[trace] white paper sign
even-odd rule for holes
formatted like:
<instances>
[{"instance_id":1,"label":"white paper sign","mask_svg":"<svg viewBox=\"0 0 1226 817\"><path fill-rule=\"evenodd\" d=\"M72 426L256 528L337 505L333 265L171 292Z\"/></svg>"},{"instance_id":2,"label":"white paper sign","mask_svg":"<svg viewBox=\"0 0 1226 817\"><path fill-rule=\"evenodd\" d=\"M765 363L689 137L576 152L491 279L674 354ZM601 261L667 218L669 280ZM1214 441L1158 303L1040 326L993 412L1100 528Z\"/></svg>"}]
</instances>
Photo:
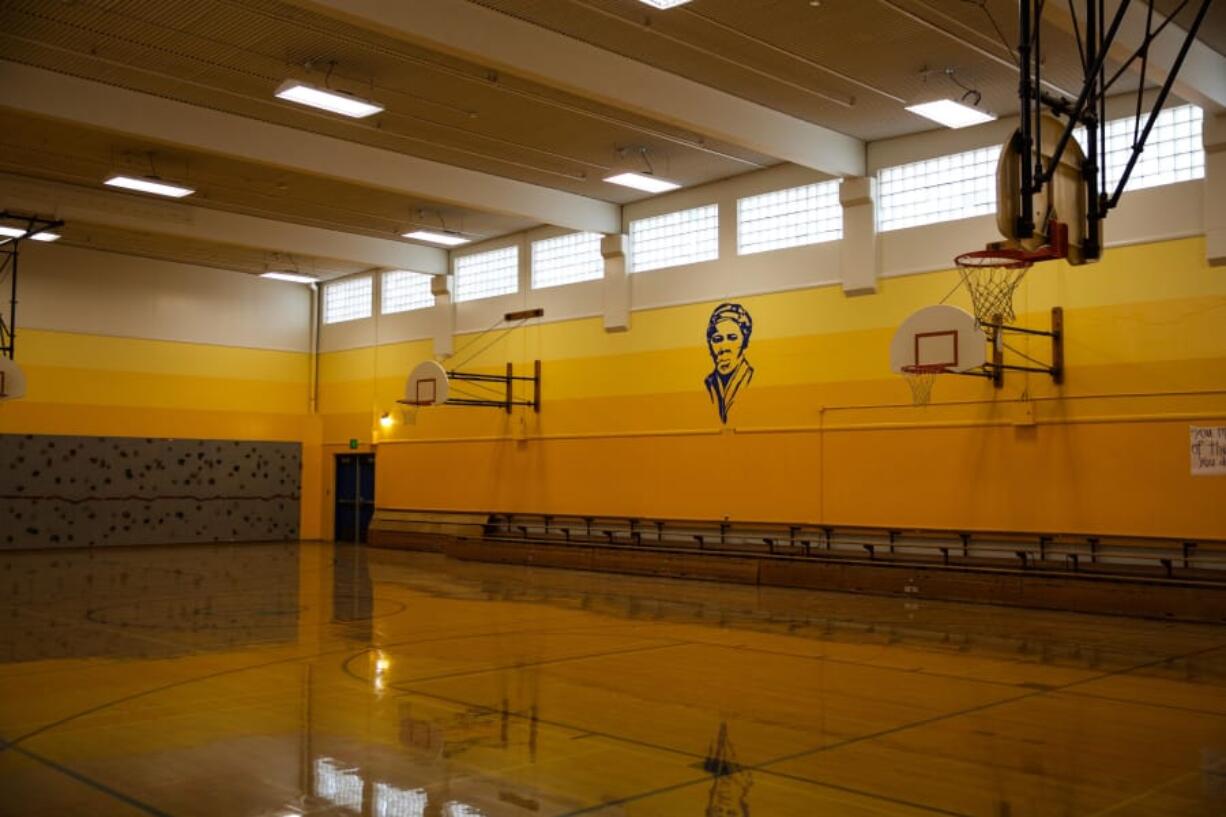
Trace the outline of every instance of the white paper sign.
<instances>
[{"instance_id":1,"label":"white paper sign","mask_svg":"<svg viewBox=\"0 0 1226 817\"><path fill-rule=\"evenodd\" d=\"M1195 476L1208 475L1226 475L1226 426L1210 427L1202 427L1190 426L1190 435L1191 474Z\"/></svg>"}]
</instances>

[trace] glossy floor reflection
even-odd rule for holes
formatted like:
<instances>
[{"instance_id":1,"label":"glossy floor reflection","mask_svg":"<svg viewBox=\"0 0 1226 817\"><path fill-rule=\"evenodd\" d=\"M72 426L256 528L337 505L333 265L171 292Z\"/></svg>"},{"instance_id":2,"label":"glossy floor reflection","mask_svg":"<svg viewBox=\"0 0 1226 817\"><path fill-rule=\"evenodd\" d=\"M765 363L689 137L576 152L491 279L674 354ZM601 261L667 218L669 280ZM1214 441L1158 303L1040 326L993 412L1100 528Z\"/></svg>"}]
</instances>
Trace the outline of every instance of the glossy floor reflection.
<instances>
[{"instance_id":1,"label":"glossy floor reflection","mask_svg":"<svg viewBox=\"0 0 1226 817\"><path fill-rule=\"evenodd\" d=\"M0 554L0 815L376 815L380 817L459 817L515 815L933 815L1206 815L1226 815L1226 632L1225 628L453 562L439 556L317 545L237 545Z\"/></svg>"}]
</instances>

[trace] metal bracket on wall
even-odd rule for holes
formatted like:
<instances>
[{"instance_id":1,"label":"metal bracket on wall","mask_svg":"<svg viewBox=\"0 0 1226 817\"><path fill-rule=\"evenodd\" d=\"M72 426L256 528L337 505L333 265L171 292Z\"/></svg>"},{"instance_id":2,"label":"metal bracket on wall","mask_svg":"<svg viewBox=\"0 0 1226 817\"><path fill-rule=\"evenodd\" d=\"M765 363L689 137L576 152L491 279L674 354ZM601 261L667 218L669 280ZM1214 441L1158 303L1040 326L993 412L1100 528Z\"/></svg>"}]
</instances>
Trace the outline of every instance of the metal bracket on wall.
<instances>
[{"instance_id":1,"label":"metal bracket on wall","mask_svg":"<svg viewBox=\"0 0 1226 817\"><path fill-rule=\"evenodd\" d=\"M459 382L498 383L505 385L505 399L501 400L470 398L448 398L444 405L480 406L502 408L509 414L514 406L527 406L539 413L541 400L541 361L537 359L534 363L534 374L530 376L518 376L514 374L513 363L507 362L505 375L501 375L447 371L448 380ZM533 383L533 395L531 400L515 400L513 386L516 381L529 382Z\"/></svg>"},{"instance_id":2,"label":"metal bracket on wall","mask_svg":"<svg viewBox=\"0 0 1226 817\"><path fill-rule=\"evenodd\" d=\"M1052 307L1051 312L1051 331L1031 329L1004 324L998 314L992 322L981 323L980 326L987 330L992 348L992 360L984 365L983 370L990 377L997 388L1003 387L1004 373L1008 371L1043 373L1050 375L1055 384L1062 385L1064 377L1064 332L1062 307ZM1007 333L1046 337L1051 339L1050 365L1047 365L1016 350L1012 350L1034 365L1005 364L1004 359L1005 344L1004 337Z\"/></svg>"}]
</instances>

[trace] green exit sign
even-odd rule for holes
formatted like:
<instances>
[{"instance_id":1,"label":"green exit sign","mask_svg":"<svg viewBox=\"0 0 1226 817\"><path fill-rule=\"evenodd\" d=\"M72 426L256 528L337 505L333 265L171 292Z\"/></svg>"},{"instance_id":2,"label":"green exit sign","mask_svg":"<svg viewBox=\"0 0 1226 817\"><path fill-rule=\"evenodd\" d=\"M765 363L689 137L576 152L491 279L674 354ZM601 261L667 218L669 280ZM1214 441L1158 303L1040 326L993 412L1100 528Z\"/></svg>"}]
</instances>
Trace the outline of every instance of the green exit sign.
<instances>
[{"instance_id":1,"label":"green exit sign","mask_svg":"<svg viewBox=\"0 0 1226 817\"><path fill-rule=\"evenodd\" d=\"M359 445L359 440L356 438L351 438L349 441L349 449L354 450L358 449Z\"/></svg>"}]
</instances>

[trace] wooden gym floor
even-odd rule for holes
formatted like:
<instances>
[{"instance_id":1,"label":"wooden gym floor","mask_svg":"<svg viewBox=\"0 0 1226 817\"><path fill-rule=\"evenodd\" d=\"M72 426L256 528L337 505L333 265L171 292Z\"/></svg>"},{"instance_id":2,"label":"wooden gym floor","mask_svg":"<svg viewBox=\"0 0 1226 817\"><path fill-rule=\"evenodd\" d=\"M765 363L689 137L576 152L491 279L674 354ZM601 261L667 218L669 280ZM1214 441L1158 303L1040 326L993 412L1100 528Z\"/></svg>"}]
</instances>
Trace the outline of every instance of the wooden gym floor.
<instances>
[{"instance_id":1,"label":"wooden gym floor","mask_svg":"<svg viewBox=\"0 0 1226 817\"><path fill-rule=\"evenodd\" d=\"M4 815L350 815L470 817L477 815L980 815L984 817L1226 814L1226 628L1196 625L454 562L439 556L339 546L290 544L205 546L0 554L0 809Z\"/></svg>"}]
</instances>

